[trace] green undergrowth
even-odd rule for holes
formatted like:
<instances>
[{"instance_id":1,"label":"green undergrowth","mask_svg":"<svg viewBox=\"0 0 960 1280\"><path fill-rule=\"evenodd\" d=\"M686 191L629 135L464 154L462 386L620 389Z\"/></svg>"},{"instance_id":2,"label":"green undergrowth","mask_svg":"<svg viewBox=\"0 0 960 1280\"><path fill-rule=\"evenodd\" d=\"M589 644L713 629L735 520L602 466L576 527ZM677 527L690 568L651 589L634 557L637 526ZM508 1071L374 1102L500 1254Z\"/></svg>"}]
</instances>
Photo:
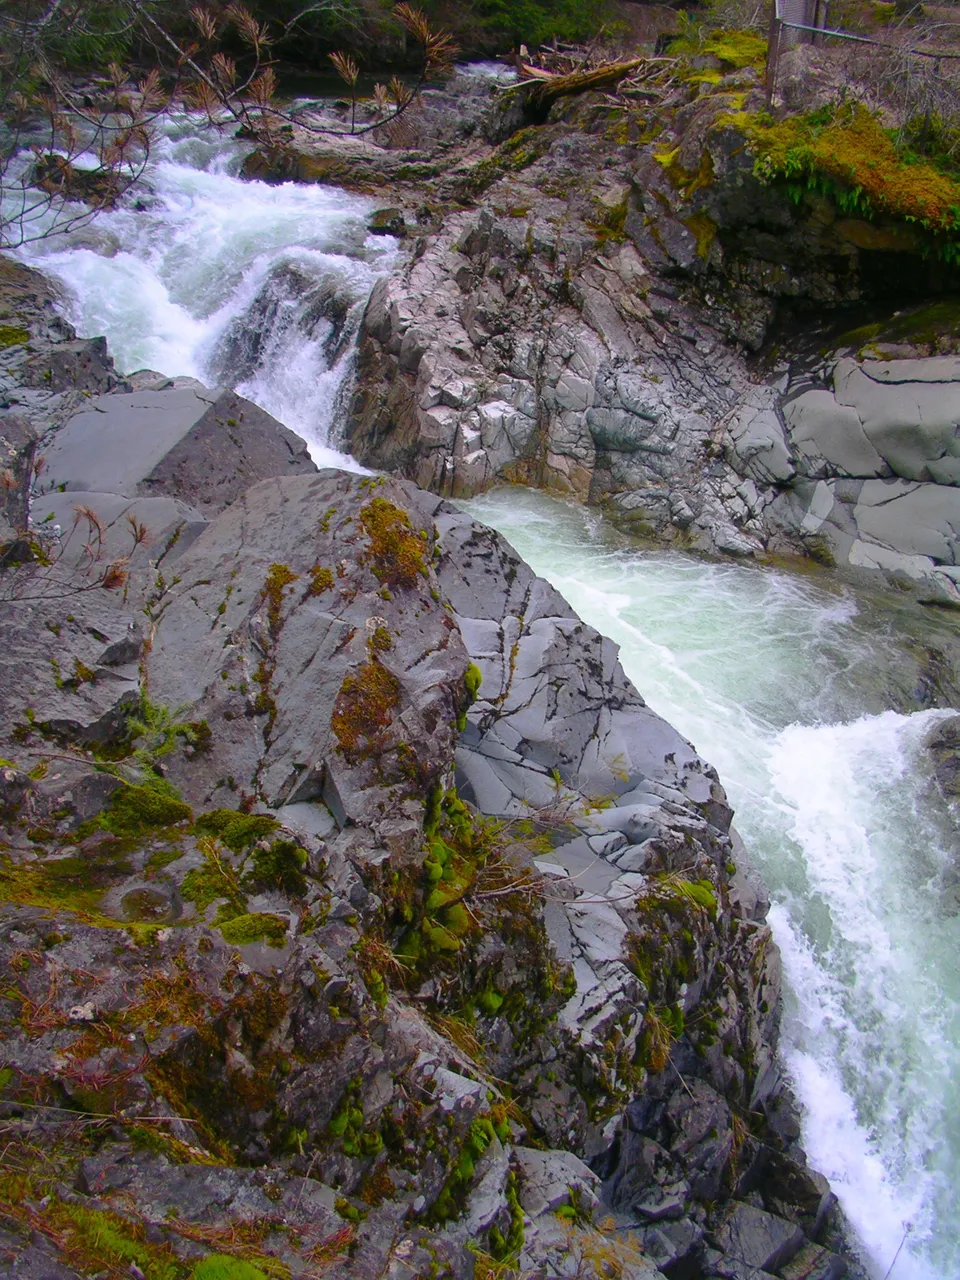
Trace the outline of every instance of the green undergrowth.
<instances>
[{"instance_id":1,"label":"green undergrowth","mask_svg":"<svg viewBox=\"0 0 960 1280\"><path fill-rule=\"evenodd\" d=\"M717 59L725 70L734 71L748 68L762 73L765 69L767 52L767 40L753 31L721 30L704 34L704 30L688 20L684 25L688 28L669 46L668 52L673 55L686 58L709 56Z\"/></svg>"},{"instance_id":2,"label":"green undergrowth","mask_svg":"<svg viewBox=\"0 0 960 1280\"><path fill-rule=\"evenodd\" d=\"M564 41L578 41L593 38L598 30L611 23L614 15L608 0L474 0L467 10L472 24L477 24L487 39L496 38L499 46L505 40L517 47L524 42L532 47L554 38ZM441 0L426 0L424 8L428 15L436 13L440 21L457 23L456 10L452 10Z\"/></svg>"},{"instance_id":3,"label":"green undergrowth","mask_svg":"<svg viewBox=\"0 0 960 1280\"><path fill-rule=\"evenodd\" d=\"M894 132L885 128L877 117L860 104L823 107L806 115L790 115L778 121L765 112L733 112L721 117L719 122L738 129L745 137L754 161L754 173L763 183L784 182L791 197L798 203L810 192L830 197L842 213L869 221L886 215L908 223L921 233L921 248L955 264L960 264L960 178L898 143Z\"/></svg>"},{"instance_id":4,"label":"green undergrowth","mask_svg":"<svg viewBox=\"0 0 960 1280\"><path fill-rule=\"evenodd\" d=\"M24 864L0 854L0 900L57 911L69 911L87 923L110 928L123 927L124 922L105 916L99 906L106 892L132 874L131 854L147 839L167 839L178 847L194 814L188 805L164 791L142 786L124 785L116 791L107 809L69 835L57 836L47 829L31 829L27 833L40 850L46 843L54 840L59 849L76 847L100 833L101 838L91 847L54 858L43 858Z\"/></svg>"},{"instance_id":5,"label":"green undergrowth","mask_svg":"<svg viewBox=\"0 0 960 1280\"><path fill-rule=\"evenodd\" d=\"M262 941L273 947L282 947L286 941L287 929L287 922L284 918L271 913L246 913L231 918L221 923L219 927L224 940L232 945L244 945Z\"/></svg>"},{"instance_id":6,"label":"green undergrowth","mask_svg":"<svg viewBox=\"0 0 960 1280\"><path fill-rule=\"evenodd\" d=\"M453 1169L431 1208L430 1215L431 1222L438 1225L456 1218L460 1215L464 1198L473 1180L477 1162L484 1154L495 1136L493 1124L488 1118L482 1117L473 1121Z\"/></svg>"}]
</instances>

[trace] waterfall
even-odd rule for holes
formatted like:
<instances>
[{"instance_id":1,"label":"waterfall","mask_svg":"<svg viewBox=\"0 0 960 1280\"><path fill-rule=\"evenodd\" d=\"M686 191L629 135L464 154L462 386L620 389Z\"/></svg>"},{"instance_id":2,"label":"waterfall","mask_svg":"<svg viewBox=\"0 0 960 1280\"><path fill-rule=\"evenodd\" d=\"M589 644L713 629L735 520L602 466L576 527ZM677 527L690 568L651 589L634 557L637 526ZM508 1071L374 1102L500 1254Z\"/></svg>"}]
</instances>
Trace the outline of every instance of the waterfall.
<instances>
[{"instance_id":1,"label":"waterfall","mask_svg":"<svg viewBox=\"0 0 960 1280\"><path fill-rule=\"evenodd\" d=\"M170 116L155 143L144 189L82 231L53 237L23 248L20 257L63 282L68 318L83 335L105 334L118 369L125 374L143 368L234 387L304 437L317 464L359 468L332 443L339 400L349 377L353 347L351 340L375 279L389 268L397 252L394 239L367 234L366 223L377 202L325 186L245 182L238 176L248 146L201 130L189 116Z\"/></svg>"}]
</instances>

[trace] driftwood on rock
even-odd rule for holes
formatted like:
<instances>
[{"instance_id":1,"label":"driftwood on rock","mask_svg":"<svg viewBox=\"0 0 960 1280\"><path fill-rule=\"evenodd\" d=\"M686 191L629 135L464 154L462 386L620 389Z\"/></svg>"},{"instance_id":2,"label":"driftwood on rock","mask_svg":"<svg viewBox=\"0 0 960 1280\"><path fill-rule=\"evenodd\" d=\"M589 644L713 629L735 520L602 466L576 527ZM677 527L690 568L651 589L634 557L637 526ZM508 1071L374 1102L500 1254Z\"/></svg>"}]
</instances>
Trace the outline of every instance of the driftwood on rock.
<instances>
[{"instance_id":1,"label":"driftwood on rock","mask_svg":"<svg viewBox=\"0 0 960 1280\"><path fill-rule=\"evenodd\" d=\"M612 87L653 60L647 57L642 57L623 61L604 64L594 68L558 75L524 63L519 66L520 81L506 91L528 90L528 99L540 106L548 106L561 97Z\"/></svg>"}]
</instances>

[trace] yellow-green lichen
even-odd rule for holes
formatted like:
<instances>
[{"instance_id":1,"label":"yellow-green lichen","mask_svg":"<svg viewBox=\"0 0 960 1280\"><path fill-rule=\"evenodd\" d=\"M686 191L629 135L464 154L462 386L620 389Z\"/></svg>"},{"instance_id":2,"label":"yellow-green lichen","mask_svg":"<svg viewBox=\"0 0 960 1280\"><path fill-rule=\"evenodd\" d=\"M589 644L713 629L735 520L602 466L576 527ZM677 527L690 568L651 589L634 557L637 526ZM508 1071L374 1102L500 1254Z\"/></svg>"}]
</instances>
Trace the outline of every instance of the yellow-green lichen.
<instances>
[{"instance_id":1,"label":"yellow-green lichen","mask_svg":"<svg viewBox=\"0 0 960 1280\"><path fill-rule=\"evenodd\" d=\"M374 657L359 666L356 671L346 676L339 691L331 720L331 726L340 746L345 752L366 754L374 749L384 730L390 726L400 703L400 682L378 659Z\"/></svg>"},{"instance_id":2,"label":"yellow-green lichen","mask_svg":"<svg viewBox=\"0 0 960 1280\"><path fill-rule=\"evenodd\" d=\"M6 348L16 345L23 345L29 341L30 335L28 330L20 326L0 325L0 349Z\"/></svg>"},{"instance_id":3,"label":"yellow-green lichen","mask_svg":"<svg viewBox=\"0 0 960 1280\"><path fill-rule=\"evenodd\" d=\"M425 540L412 526L406 512L384 498L377 497L360 509L360 523L369 541L369 559L372 570L380 582L389 587L413 587L420 576L426 576L427 570Z\"/></svg>"},{"instance_id":4,"label":"yellow-green lichen","mask_svg":"<svg viewBox=\"0 0 960 1280\"><path fill-rule=\"evenodd\" d=\"M658 149L654 153L654 157L664 170L673 185L685 199L689 199L698 191L711 185L714 180L714 170L712 158L709 152L705 150L701 153L697 168L692 170L685 168L679 161L680 147Z\"/></svg>"},{"instance_id":5,"label":"yellow-green lichen","mask_svg":"<svg viewBox=\"0 0 960 1280\"><path fill-rule=\"evenodd\" d=\"M683 219L684 224L696 238L696 250L699 257L703 259L708 258L718 230L717 225L710 216L702 210Z\"/></svg>"}]
</instances>

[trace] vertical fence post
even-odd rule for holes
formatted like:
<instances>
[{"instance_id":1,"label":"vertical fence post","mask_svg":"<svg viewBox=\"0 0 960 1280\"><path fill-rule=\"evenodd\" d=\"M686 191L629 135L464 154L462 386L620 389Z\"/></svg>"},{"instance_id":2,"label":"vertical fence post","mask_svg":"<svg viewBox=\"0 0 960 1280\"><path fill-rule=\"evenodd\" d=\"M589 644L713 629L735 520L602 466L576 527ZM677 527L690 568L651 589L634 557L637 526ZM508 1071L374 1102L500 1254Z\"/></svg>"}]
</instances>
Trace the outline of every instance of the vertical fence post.
<instances>
[{"instance_id":1,"label":"vertical fence post","mask_svg":"<svg viewBox=\"0 0 960 1280\"><path fill-rule=\"evenodd\" d=\"M768 34L768 49L766 69L766 98L769 106L772 102L775 88L779 59L782 25L779 10L779 0L773 0L770 24Z\"/></svg>"}]
</instances>

